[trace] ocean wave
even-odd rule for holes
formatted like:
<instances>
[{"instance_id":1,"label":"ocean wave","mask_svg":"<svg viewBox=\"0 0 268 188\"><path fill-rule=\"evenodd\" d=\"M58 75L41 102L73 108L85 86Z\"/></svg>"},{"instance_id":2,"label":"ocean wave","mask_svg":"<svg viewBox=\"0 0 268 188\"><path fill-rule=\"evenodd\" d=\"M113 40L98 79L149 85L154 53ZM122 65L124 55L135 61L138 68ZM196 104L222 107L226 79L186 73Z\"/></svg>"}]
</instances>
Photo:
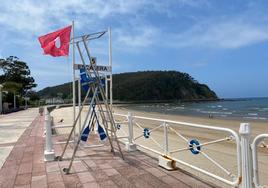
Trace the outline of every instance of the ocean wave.
<instances>
[{"instance_id":1,"label":"ocean wave","mask_svg":"<svg viewBox=\"0 0 268 188\"><path fill-rule=\"evenodd\" d=\"M180 107L175 107L172 109L185 109L185 107L184 107L178 106Z\"/></svg>"},{"instance_id":2,"label":"ocean wave","mask_svg":"<svg viewBox=\"0 0 268 188\"><path fill-rule=\"evenodd\" d=\"M144 108L152 108L152 106L150 105L144 105L140 107Z\"/></svg>"},{"instance_id":3,"label":"ocean wave","mask_svg":"<svg viewBox=\"0 0 268 188\"><path fill-rule=\"evenodd\" d=\"M259 111L264 112L264 111L268 111L268 108L259 108Z\"/></svg>"},{"instance_id":4,"label":"ocean wave","mask_svg":"<svg viewBox=\"0 0 268 188\"><path fill-rule=\"evenodd\" d=\"M260 120L266 120L268 118L262 117L244 117L242 118L247 119Z\"/></svg>"},{"instance_id":5,"label":"ocean wave","mask_svg":"<svg viewBox=\"0 0 268 188\"><path fill-rule=\"evenodd\" d=\"M178 110L184 110L185 108L186 107L181 107L180 106L176 107L166 108L167 111Z\"/></svg>"},{"instance_id":6,"label":"ocean wave","mask_svg":"<svg viewBox=\"0 0 268 188\"><path fill-rule=\"evenodd\" d=\"M233 113L231 112L227 112L213 111L200 111L201 113L210 114L219 114L230 115Z\"/></svg>"},{"instance_id":7,"label":"ocean wave","mask_svg":"<svg viewBox=\"0 0 268 188\"><path fill-rule=\"evenodd\" d=\"M258 116L258 113L248 113L248 115L253 116Z\"/></svg>"}]
</instances>

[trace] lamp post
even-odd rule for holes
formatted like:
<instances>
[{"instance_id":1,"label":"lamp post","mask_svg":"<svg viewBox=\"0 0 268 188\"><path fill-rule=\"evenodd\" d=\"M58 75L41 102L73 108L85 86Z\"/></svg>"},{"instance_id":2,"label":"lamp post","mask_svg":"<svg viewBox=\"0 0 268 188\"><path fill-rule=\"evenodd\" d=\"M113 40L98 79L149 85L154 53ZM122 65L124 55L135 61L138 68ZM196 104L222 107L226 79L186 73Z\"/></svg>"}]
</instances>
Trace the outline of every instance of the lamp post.
<instances>
[{"instance_id":1,"label":"lamp post","mask_svg":"<svg viewBox=\"0 0 268 188\"><path fill-rule=\"evenodd\" d=\"M3 111L2 100L2 91L3 85L0 84L0 113L1 115Z\"/></svg>"}]
</instances>

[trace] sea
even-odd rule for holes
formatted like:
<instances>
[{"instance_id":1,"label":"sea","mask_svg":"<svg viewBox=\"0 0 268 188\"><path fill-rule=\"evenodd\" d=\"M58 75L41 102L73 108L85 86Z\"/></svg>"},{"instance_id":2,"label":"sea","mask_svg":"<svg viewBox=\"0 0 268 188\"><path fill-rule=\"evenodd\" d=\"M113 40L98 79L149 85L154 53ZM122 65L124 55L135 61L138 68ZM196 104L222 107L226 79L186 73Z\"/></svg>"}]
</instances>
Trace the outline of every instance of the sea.
<instances>
[{"instance_id":1,"label":"sea","mask_svg":"<svg viewBox=\"0 0 268 188\"><path fill-rule=\"evenodd\" d=\"M129 105L128 108L134 110L150 112L157 112L166 114L179 115L206 117L214 118L242 119L249 120L268 121L268 97L266 98L248 98L230 99L226 99L219 101L203 102L171 103L163 103L141 104Z\"/></svg>"}]
</instances>

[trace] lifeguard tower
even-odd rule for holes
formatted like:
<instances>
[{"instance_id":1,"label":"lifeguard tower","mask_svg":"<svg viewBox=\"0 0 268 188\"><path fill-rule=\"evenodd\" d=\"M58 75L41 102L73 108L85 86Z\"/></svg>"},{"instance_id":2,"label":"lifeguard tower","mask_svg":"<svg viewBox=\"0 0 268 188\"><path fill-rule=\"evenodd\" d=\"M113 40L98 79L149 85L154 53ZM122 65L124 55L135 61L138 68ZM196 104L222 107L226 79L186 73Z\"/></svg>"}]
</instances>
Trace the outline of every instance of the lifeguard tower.
<instances>
[{"instance_id":1,"label":"lifeguard tower","mask_svg":"<svg viewBox=\"0 0 268 188\"><path fill-rule=\"evenodd\" d=\"M124 159L116 133L116 127L112 111L112 74L111 51L111 30L109 30L84 35L72 38L73 52L73 71L74 75L73 90L74 104L73 102L74 110L74 121L65 146L61 155L57 157L58 160L62 160L73 135L74 135L74 150L68 167L62 170L67 174L69 173L78 148L81 141L87 141L90 134L96 125L98 133L101 140L108 139L111 148L111 152L115 153L115 149L119 152L121 157ZM109 37L109 66L97 65L96 59L91 56L89 45L89 41L97 39L108 33ZM78 93L79 105L79 111L76 117L75 113L75 70L80 70L80 80L78 83L78 90L82 87L86 94L81 105L81 89ZM81 113L86 104L89 100L89 107L82 125L79 129L79 133L77 135L75 132L76 127L81 123ZM75 50L77 48L82 64L75 64L74 60ZM86 55L81 51L85 49ZM108 97L108 90L110 90L110 94ZM90 146L94 148L94 145Z\"/></svg>"}]
</instances>

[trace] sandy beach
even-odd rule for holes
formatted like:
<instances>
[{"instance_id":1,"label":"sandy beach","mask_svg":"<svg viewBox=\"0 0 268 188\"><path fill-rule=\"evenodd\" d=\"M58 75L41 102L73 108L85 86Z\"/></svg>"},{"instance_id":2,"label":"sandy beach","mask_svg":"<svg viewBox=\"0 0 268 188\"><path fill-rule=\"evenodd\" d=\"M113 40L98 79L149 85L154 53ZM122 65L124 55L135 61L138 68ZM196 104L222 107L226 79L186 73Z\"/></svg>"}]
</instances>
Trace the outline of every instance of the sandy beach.
<instances>
[{"instance_id":1,"label":"sandy beach","mask_svg":"<svg viewBox=\"0 0 268 188\"><path fill-rule=\"evenodd\" d=\"M171 156L208 171L226 179L232 180L231 175L227 175L227 171L235 175L237 174L236 147L234 140L225 140L225 141L205 146L201 148L202 154L201 153L194 155L188 150L172 154ZM113 109L114 113L126 114L131 111L133 115L178 121L192 123L202 124L219 127L223 127L231 129L238 133L240 124L246 121L234 120L196 117L172 115L140 111L129 110L127 107L115 107ZM208 142L220 139L224 139L230 136L230 134L226 134L218 131L214 131L206 129L192 128L184 125L170 124L169 126L180 133L185 138L188 140L195 139L202 143ZM142 136L134 141L138 144L140 144L158 151L162 151L163 140L163 128L160 128L150 134L150 138L154 139L146 139ZM50 114L53 116L55 125L71 125L72 121L72 107L62 108L56 109ZM265 177L268 177L268 152L266 148L258 148L259 156L259 163L260 179L261 183L267 185L268 181ZM188 147L188 143L173 132L169 130L168 138L169 146L169 151L171 151ZM134 138L143 135L143 131L137 127L137 124L145 128L151 129L160 125L162 123L145 120L134 119ZM251 124L252 132L252 138L259 134L268 132L267 122L248 121L246 122ZM185 170L207 181L209 181L222 187L230 187L225 184L215 180L203 174L177 163L177 167ZM127 124L121 123L121 129L117 131L118 136L123 136L128 132ZM67 134L70 130L70 128L56 129L57 134ZM208 156L221 165L226 171L222 170L204 156ZM125 120L123 117L115 116L116 122L121 122ZM83 111L81 120L82 124L87 110L87 107ZM149 153L156 158L158 156L150 152ZM76 132L79 131L78 125ZM59 121L63 119L63 123Z\"/></svg>"}]
</instances>

